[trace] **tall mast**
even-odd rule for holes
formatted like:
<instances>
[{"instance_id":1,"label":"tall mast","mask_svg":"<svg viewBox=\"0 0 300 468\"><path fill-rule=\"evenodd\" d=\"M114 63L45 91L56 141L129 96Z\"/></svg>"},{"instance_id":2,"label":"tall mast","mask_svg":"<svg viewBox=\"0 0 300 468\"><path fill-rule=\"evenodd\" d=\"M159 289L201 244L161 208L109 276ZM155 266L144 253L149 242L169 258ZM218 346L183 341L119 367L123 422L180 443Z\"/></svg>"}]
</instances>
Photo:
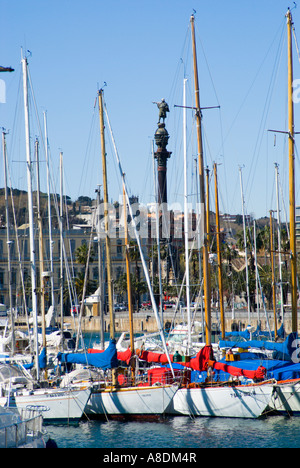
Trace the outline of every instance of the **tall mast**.
<instances>
[{"instance_id":1,"label":"tall mast","mask_svg":"<svg viewBox=\"0 0 300 468\"><path fill-rule=\"evenodd\" d=\"M133 318L132 295L130 272L129 244L128 239L127 213L127 209L125 187L125 173L123 179L123 201L124 209L123 207L124 215L124 220L125 248L126 270L127 284L128 306L129 315L130 333L130 346L132 355L134 355L134 341ZM131 369L132 383L134 386L134 367L132 364Z\"/></svg>"},{"instance_id":2,"label":"tall mast","mask_svg":"<svg viewBox=\"0 0 300 468\"><path fill-rule=\"evenodd\" d=\"M279 196L278 180L279 176L278 169L278 164L275 163L276 183L276 188L277 210L277 221L278 229L277 227L278 237L278 259L279 273L280 295L281 309L281 313L282 321L284 318L283 295L282 272L282 266L281 261L282 263L281 250L281 219L280 215Z\"/></svg>"},{"instance_id":3,"label":"tall mast","mask_svg":"<svg viewBox=\"0 0 300 468\"><path fill-rule=\"evenodd\" d=\"M203 219L204 229L203 260L203 280L204 288L205 310L205 324L206 344L211 346L211 306L209 282L209 271L208 250L207 231L206 210L205 189L204 172L203 149L202 137L201 120L201 111L200 104L197 60L195 34L194 17L192 14L190 21L191 21L191 26L193 50L194 74L195 96L196 112L197 130L198 152L198 163L200 187L200 201Z\"/></svg>"},{"instance_id":4,"label":"tall mast","mask_svg":"<svg viewBox=\"0 0 300 468\"><path fill-rule=\"evenodd\" d=\"M29 221L30 252L31 276L32 300L33 321L35 341L34 346L35 361L36 377L38 381L40 377L40 373L38 357L39 353L38 338L38 329L37 306L37 295L36 272L35 250L34 233L33 199L32 192L32 166L31 157L30 138L29 115L28 88L27 58L22 58L23 83L24 105L25 129L26 154L27 168L28 201Z\"/></svg>"},{"instance_id":5,"label":"tall mast","mask_svg":"<svg viewBox=\"0 0 300 468\"><path fill-rule=\"evenodd\" d=\"M209 190L210 192L209 185L209 173L210 171L208 165L205 170L206 174L206 223L207 235L208 253L210 253L210 215L209 217L210 209L210 203Z\"/></svg>"},{"instance_id":6,"label":"tall mast","mask_svg":"<svg viewBox=\"0 0 300 468\"><path fill-rule=\"evenodd\" d=\"M241 190L242 206L243 226L244 239L245 259L246 279L247 296L248 314L248 324L250 324L250 296L249 283L248 262L247 241L246 230L245 219L244 198L243 188L242 171L241 167L239 168L240 174L240 182Z\"/></svg>"},{"instance_id":7,"label":"tall mast","mask_svg":"<svg viewBox=\"0 0 300 468\"><path fill-rule=\"evenodd\" d=\"M42 219L41 215L40 198L40 186L39 163L39 143L37 138L35 144L36 165L37 175L37 215L38 219L39 239L39 255L40 277L40 304L42 316L42 332L43 348L46 349L46 336L45 313L45 306L44 283L44 261L43 242Z\"/></svg>"},{"instance_id":8,"label":"tall mast","mask_svg":"<svg viewBox=\"0 0 300 468\"><path fill-rule=\"evenodd\" d=\"M187 315L188 334L187 355L189 355L191 348L191 333L190 292L189 260L188 243L188 212L187 175L187 141L186 106L186 85L187 79L184 79L183 100L183 141L184 163L184 228L185 250L185 264L186 286L186 293Z\"/></svg>"},{"instance_id":9,"label":"tall mast","mask_svg":"<svg viewBox=\"0 0 300 468\"><path fill-rule=\"evenodd\" d=\"M54 274L53 263L53 244L52 231L51 208L51 204L50 181L49 159L48 150L48 144L47 125L47 121L46 112L44 112L44 122L45 144L45 151L47 171L47 181L48 203L48 218L49 240L50 263L51 269L50 281L51 287L51 304L55 312L55 305L54 284L54 279L53 272Z\"/></svg>"},{"instance_id":10,"label":"tall mast","mask_svg":"<svg viewBox=\"0 0 300 468\"><path fill-rule=\"evenodd\" d=\"M7 163L6 140L6 135L4 131L2 133L3 152L4 164L5 193L5 199L6 221L7 244L8 262L8 273L9 295L9 300L10 314L12 335L11 348L11 354L14 355L15 351L15 342L14 323L15 317L14 319L14 314L12 302L12 281L11 258L11 248L12 242L10 239L10 231L9 233L10 228L9 217L8 198L7 181Z\"/></svg>"},{"instance_id":11,"label":"tall mast","mask_svg":"<svg viewBox=\"0 0 300 468\"><path fill-rule=\"evenodd\" d=\"M254 247L255 263L255 267L256 287L256 293L257 313L257 318L259 324L260 322L260 315L259 296L259 291L258 272L257 255L257 251L256 232L256 223L254 219L253 223L253 227Z\"/></svg>"},{"instance_id":12,"label":"tall mast","mask_svg":"<svg viewBox=\"0 0 300 468\"><path fill-rule=\"evenodd\" d=\"M220 230L219 207L218 193L217 170L217 166L215 162L214 166L215 186L215 194L216 216L216 232L217 244L218 266L218 270L219 292L219 301L220 307L221 325L222 339L225 340L225 316L224 312L223 289L222 265L222 263L220 244Z\"/></svg>"},{"instance_id":13,"label":"tall mast","mask_svg":"<svg viewBox=\"0 0 300 468\"><path fill-rule=\"evenodd\" d=\"M60 152L60 313L62 344L62 348L63 346L64 337L63 330L63 320L64 322L63 313L63 283L64 279L63 264L63 154L64 153Z\"/></svg>"},{"instance_id":14,"label":"tall mast","mask_svg":"<svg viewBox=\"0 0 300 468\"><path fill-rule=\"evenodd\" d=\"M97 207L98 213L97 228L98 250L98 269L99 275L98 273L99 279L99 312L101 325L100 328L100 337L101 349L103 350L105 349L104 330L104 321L103 298L103 280L102 257L101 239L100 234L100 204L101 198L100 189L101 185L98 185L98 189L96 189L97 197Z\"/></svg>"},{"instance_id":15,"label":"tall mast","mask_svg":"<svg viewBox=\"0 0 300 468\"><path fill-rule=\"evenodd\" d=\"M211 241L210 230L210 190L209 175L210 171L208 165L205 170L206 176L206 219L207 241L207 245L208 257L209 259L210 251L210 245ZM212 263L208 262L208 286L209 296L211 299L211 264Z\"/></svg>"},{"instance_id":16,"label":"tall mast","mask_svg":"<svg viewBox=\"0 0 300 468\"><path fill-rule=\"evenodd\" d=\"M270 210L270 249L271 261L272 281L272 287L273 303L274 323L275 337L275 341L277 338L277 326L276 305L276 288L275 277L274 256L274 247L273 226L273 221L272 210Z\"/></svg>"},{"instance_id":17,"label":"tall mast","mask_svg":"<svg viewBox=\"0 0 300 468\"><path fill-rule=\"evenodd\" d=\"M294 115L293 100L292 96L293 92L293 71L292 48L292 17L291 12L289 9L286 15L287 19L288 51L288 113L289 129L288 127L289 135L289 193L290 215L290 245L291 267L291 285L292 307L292 332L298 332L297 315L297 281L296 258L296 246L295 223L295 184L294 161L295 156L294 153Z\"/></svg>"},{"instance_id":18,"label":"tall mast","mask_svg":"<svg viewBox=\"0 0 300 468\"><path fill-rule=\"evenodd\" d=\"M105 144L104 125L103 91L101 88L98 93L99 112L100 124L101 147L102 151L102 163L103 179L104 201L105 234L106 252L107 283L108 293L109 310L110 322L110 337L113 341L115 338L115 323L113 305L112 273L111 266L110 238L109 235L108 208L108 198L107 177L106 154ZM113 386L116 386L117 382L117 378L116 369L112 369Z\"/></svg>"},{"instance_id":19,"label":"tall mast","mask_svg":"<svg viewBox=\"0 0 300 468\"><path fill-rule=\"evenodd\" d=\"M201 232L200 225L197 231L198 253L199 273L198 271L199 288L198 297L200 298L201 320L202 332L203 334L205 328L204 321L203 307L202 292L202 272L201 251ZM197 215L197 225L199 225L199 222L201 215L199 204L199 198L198 181L198 177L197 158L194 158L195 166L195 175L196 185Z\"/></svg>"}]
</instances>

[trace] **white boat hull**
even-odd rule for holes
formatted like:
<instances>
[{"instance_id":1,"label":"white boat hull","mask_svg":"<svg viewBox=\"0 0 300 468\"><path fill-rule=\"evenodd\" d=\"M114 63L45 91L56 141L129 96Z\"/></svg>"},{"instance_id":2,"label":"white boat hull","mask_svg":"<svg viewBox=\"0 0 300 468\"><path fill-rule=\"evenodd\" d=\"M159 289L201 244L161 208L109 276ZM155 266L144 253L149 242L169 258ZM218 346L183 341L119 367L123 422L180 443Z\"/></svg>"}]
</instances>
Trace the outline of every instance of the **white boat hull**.
<instances>
[{"instance_id":1,"label":"white boat hull","mask_svg":"<svg viewBox=\"0 0 300 468\"><path fill-rule=\"evenodd\" d=\"M265 384L266 385L240 386L232 387L228 386L218 387L194 388L181 388L174 396L171 408L171 414L213 417L253 418L259 418L269 405L271 398L273 389L273 385Z\"/></svg>"},{"instance_id":2,"label":"white boat hull","mask_svg":"<svg viewBox=\"0 0 300 468\"><path fill-rule=\"evenodd\" d=\"M91 396L86 408L87 415L92 416L127 416L131 417L144 416L156 416L165 414L178 388L171 385L154 386L125 388L117 388L116 390L108 389L102 389L92 392Z\"/></svg>"},{"instance_id":3,"label":"white boat hull","mask_svg":"<svg viewBox=\"0 0 300 468\"><path fill-rule=\"evenodd\" d=\"M280 382L274 385L274 392L271 400L270 407L280 413L285 413L291 415L300 415L300 379L295 381L290 381Z\"/></svg>"},{"instance_id":4,"label":"white boat hull","mask_svg":"<svg viewBox=\"0 0 300 468\"><path fill-rule=\"evenodd\" d=\"M9 398L9 407L16 408L20 411L28 409L30 407L38 407L42 413L44 421L48 423L61 422L77 422L82 417L89 398L91 393L90 388L80 389L71 389L73 390L59 389L40 389L32 391L25 389L21 391L12 393ZM4 396L0 398L0 405L5 406L7 403L8 397Z\"/></svg>"}]
</instances>

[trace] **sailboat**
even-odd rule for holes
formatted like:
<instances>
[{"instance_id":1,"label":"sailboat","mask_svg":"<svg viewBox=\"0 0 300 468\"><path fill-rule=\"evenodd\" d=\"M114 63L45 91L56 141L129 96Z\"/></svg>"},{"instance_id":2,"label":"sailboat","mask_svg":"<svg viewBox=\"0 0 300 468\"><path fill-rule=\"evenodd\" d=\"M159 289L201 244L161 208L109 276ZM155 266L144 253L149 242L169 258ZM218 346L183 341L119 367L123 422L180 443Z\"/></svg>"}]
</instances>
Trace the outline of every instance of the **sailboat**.
<instances>
[{"instance_id":1,"label":"sailboat","mask_svg":"<svg viewBox=\"0 0 300 468\"><path fill-rule=\"evenodd\" d=\"M32 195L32 170L30 140L29 121L28 90L28 80L27 59L22 57L23 84L24 100L25 127L27 171L28 193L29 227L32 294L33 323L34 333L34 350L32 358L34 369L33 368L34 377L21 366L16 364L6 364L2 364L0 368L0 383L1 387L0 398L0 405L10 408L14 407L20 412L28 407L37 408L42 412L44 421L73 422L79 421L82 416L91 393L91 389L86 386L82 386L76 389L64 388L56 388L50 385L46 379L42 381L41 376L41 370L46 368L46 353L44 348L42 355L39 354L38 328L36 271L34 236L34 225Z\"/></svg>"},{"instance_id":2,"label":"sailboat","mask_svg":"<svg viewBox=\"0 0 300 468\"><path fill-rule=\"evenodd\" d=\"M107 286L108 290L110 325L110 339L109 346L102 352L65 354L60 354L59 359L69 363L73 362L91 366L91 369L101 369L111 376L106 375L94 382L87 374L87 379L92 389L92 393L85 410L88 417L126 417L135 418L139 417L156 418L165 414L179 386L173 384L174 380L171 375L170 382L157 385L157 381L150 370L147 375L142 375L140 379L135 376L134 369L129 369L130 375L116 375L119 364L118 358L129 362L134 353L133 325L132 314L130 314L130 328L131 346L126 354L126 358L118 353L116 347L114 317L111 272L110 245L108 218L107 211L105 214ZM104 123L104 114L103 89L98 92L102 158L104 201L105 207L109 206L108 201ZM124 173L118 160L118 163L123 181L124 197L124 213L126 210L126 202L130 208ZM73 385L76 385L76 370L68 376L73 380ZM127 226L125 221L125 228L126 250L128 245L127 236ZM129 276L128 254L127 257L127 279ZM130 286L129 289L129 313L131 309L130 302ZM140 252L143 260L143 254L137 237ZM144 261L145 274L148 274ZM109 127L110 123L107 116ZM153 296L153 304L155 303Z\"/></svg>"},{"instance_id":3,"label":"sailboat","mask_svg":"<svg viewBox=\"0 0 300 468\"><path fill-rule=\"evenodd\" d=\"M249 350L252 354L259 350L265 354L265 359L261 354L256 356L257 360L244 358L240 353L241 360L237 362L232 362L230 366L225 363L216 363L213 370L222 369L227 372L230 367L233 374L235 368L236 375L251 376L247 372L253 372L258 364L262 365L264 370L264 375L260 389L265 389L264 379L268 378L276 380L272 385L273 389L271 394L271 398L268 404L270 411L274 410L280 414L284 414L295 415L300 414L300 371L298 343L296 263L295 209L295 187L294 164L294 118L292 94L293 86L292 49L292 17L290 9L286 14L287 20L288 42L288 85L289 131L287 132L289 136L289 168L290 190L290 229L291 265L292 315L292 331L288 336L285 341L279 342L269 341L267 335L265 341L249 339L243 342L239 341L219 341L220 348L226 348L232 350L236 347L245 350Z\"/></svg>"},{"instance_id":4,"label":"sailboat","mask_svg":"<svg viewBox=\"0 0 300 468\"><path fill-rule=\"evenodd\" d=\"M191 362L183 365L204 373L204 380L200 383L188 383L180 387L178 391L174 396L170 410L171 414L191 415L196 416L247 418L257 418L267 409L270 402L273 390L272 382L253 382L246 386L234 381L220 382L214 382L213 375L217 364L213 356L211 340L210 291L209 282L208 246L206 237L203 246L203 266L205 309L205 346ZM193 48L194 71L198 149L198 161L200 181L200 199L204 224L204 232L207 232L206 225L206 207L204 181L202 137L201 130L201 111L200 104L195 37L194 16L191 16L191 25ZM258 370L253 372L251 377L261 379ZM229 373L233 370L228 365L226 369ZM184 104L183 112L186 112Z\"/></svg>"},{"instance_id":5,"label":"sailboat","mask_svg":"<svg viewBox=\"0 0 300 468\"><path fill-rule=\"evenodd\" d=\"M300 374L298 369L299 365L299 357L298 348L299 344L298 335L298 321L297 298L298 293L297 286L296 242L295 215L295 194L294 147L294 107L292 95L293 95L293 71L292 48L292 34L293 22L291 12L289 8L286 15L287 21L288 57L288 111L289 115L288 119L289 153L289 194L290 198L289 202L290 210L290 239L291 261L291 284L292 306L292 332L295 338L292 344L293 349L291 371ZM270 407L281 413L300 414L300 378L296 379L290 378L290 380L285 380L281 379L274 387L274 392Z\"/></svg>"},{"instance_id":6,"label":"sailboat","mask_svg":"<svg viewBox=\"0 0 300 468\"><path fill-rule=\"evenodd\" d=\"M17 410L20 414L29 408L34 409L41 414L45 423L78 423L84 414L86 406L91 394L91 389L87 386L82 385L79 388L39 387L36 382L32 377L23 367L11 364L2 364L0 367L0 406Z\"/></svg>"}]
</instances>

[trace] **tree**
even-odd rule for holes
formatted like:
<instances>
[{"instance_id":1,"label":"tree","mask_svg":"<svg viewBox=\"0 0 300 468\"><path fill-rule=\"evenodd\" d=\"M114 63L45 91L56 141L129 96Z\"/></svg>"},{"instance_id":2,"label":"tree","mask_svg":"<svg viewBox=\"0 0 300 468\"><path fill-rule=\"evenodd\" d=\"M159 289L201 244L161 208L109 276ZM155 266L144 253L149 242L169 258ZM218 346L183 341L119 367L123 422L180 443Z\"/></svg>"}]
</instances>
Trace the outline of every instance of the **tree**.
<instances>
[{"instance_id":1,"label":"tree","mask_svg":"<svg viewBox=\"0 0 300 468\"><path fill-rule=\"evenodd\" d=\"M246 245L248 250L252 251L252 244L253 246L252 240L253 238L252 229L248 227L246 227ZM245 248L244 236L244 232L243 231L239 231L237 234L237 245L240 250L244 250Z\"/></svg>"},{"instance_id":2,"label":"tree","mask_svg":"<svg viewBox=\"0 0 300 468\"><path fill-rule=\"evenodd\" d=\"M86 244L83 244L75 250L75 254L76 262L80 264L85 267L87 263L89 252L89 250ZM77 276L75 279L75 286L77 294L78 300L82 300L84 285L84 281L85 275L84 271L80 271L82 272L78 272ZM86 289L86 295L88 295L95 291L96 288L95 281L90 280L89 275L89 268L88 271ZM89 263L93 263L96 256L92 248L90 251Z\"/></svg>"},{"instance_id":3,"label":"tree","mask_svg":"<svg viewBox=\"0 0 300 468\"><path fill-rule=\"evenodd\" d=\"M84 272L78 272L78 273L75 279L75 287L78 300L81 301L83 297L83 293L85 276ZM86 296L90 295L95 291L96 287L96 282L93 280L89 280L87 281L86 290Z\"/></svg>"},{"instance_id":4,"label":"tree","mask_svg":"<svg viewBox=\"0 0 300 468\"><path fill-rule=\"evenodd\" d=\"M262 288L263 293L267 300L267 308L271 309L272 307L272 273L271 268L269 265L265 265L260 272L260 276Z\"/></svg>"},{"instance_id":5,"label":"tree","mask_svg":"<svg viewBox=\"0 0 300 468\"><path fill-rule=\"evenodd\" d=\"M86 205L91 206L92 202L92 199L90 197L86 196L79 196L78 200L76 201L78 201L80 205Z\"/></svg>"},{"instance_id":6,"label":"tree","mask_svg":"<svg viewBox=\"0 0 300 468\"><path fill-rule=\"evenodd\" d=\"M145 293L146 291L147 293L147 286L145 282L136 277L136 275L130 274L131 286L131 290L133 301L135 305L137 311L139 309L140 295ZM126 273L120 275L118 279L115 282L115 287L116 291L120 294L127 294L127 277Z\"/></svg>"},{"instance_id":7,"label":"tree","mask_svg":"<svg viewBox=\"0 0 300 468\"><path fill-rule=\"evenodd\" d=\"M86 243L83 244L75 250L75 254L76 262L82 265L86 265L87 264L88 256L88 248ZM95 258L95 253L93 249L91 249L90 252L89 262L92 264Z\"/></svg>"},{"instance_id":8,"label":"tree","mask_svg":"<svg viewBox=\"0 0 300 468\"><path fill-rule=\"evenodd\" d=\"M138 265L138 261L140 260L140 255L138 246L136 241L132 240L129 243L129 255L130 261L131 261L135 262L136 276L138 279L139 281L140 275L140 269Z\"/></svg>"}]
</instances>

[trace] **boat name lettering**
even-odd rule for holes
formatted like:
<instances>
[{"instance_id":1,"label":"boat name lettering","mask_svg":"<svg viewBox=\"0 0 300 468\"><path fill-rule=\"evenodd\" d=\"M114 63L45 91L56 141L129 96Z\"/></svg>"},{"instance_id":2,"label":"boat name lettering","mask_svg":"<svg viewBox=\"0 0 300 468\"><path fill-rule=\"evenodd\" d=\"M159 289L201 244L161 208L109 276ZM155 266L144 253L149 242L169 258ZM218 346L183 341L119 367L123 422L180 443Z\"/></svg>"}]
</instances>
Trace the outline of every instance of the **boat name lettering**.
<instances>
[{"instance_id":1,"label":"boat name lettering","mask_svg":"<svg viewBox=\"0 0 300 468\"><path fill-rule=\"evenodd\" d=\"M63 396L65 394L57 393L51 393L44 395L48 398L55 398Z\"/></svg>"}]
</instances>

